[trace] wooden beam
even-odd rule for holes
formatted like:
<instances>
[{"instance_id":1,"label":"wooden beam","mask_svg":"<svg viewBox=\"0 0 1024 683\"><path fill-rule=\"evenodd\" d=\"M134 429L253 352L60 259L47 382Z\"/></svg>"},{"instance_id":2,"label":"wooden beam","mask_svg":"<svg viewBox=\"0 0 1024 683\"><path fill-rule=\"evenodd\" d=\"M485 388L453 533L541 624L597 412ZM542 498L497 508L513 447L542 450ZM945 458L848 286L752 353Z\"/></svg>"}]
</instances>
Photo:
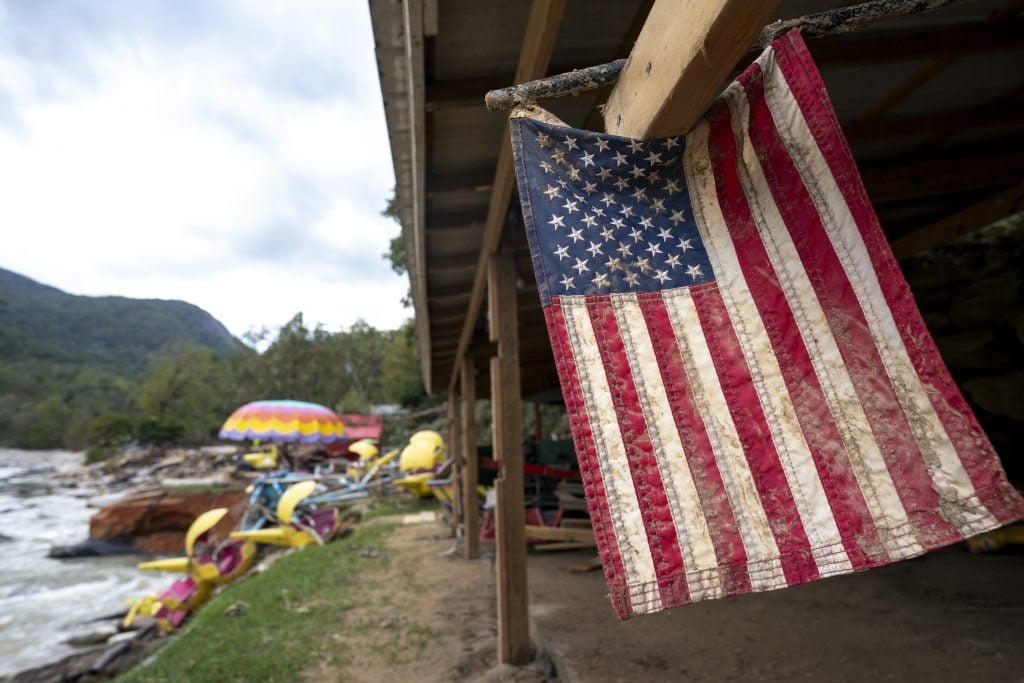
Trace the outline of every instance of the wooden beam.
<instances>
[{"instance_id":1,"label":"wooden beam","mask_svg":"<svg viewBox=\"0 0 1024 683\"><path fill-rule=\"evenodd\" d=\"M1024 152L1019 145L1009 145L1002 150L986 151L968 155L956 154L935 158L918 159L899 163L862 167L861 175L873 203L881 203L909 198L931 196L964 190L1002 186L1024 178Z\"/></svg>"},{"instance_id":2,"label":"wooden beam","mask_svg":"<svg viewBox=\"0 0 1024 683\"><path fill-rule=\"evenodd\" d=\"M899 85L859 117L857 123L862 123L881 116L886 112L892 109L914 92L929 82L945 70L957 60L960 55L947 53L928 62L920 67ZM1013 22L1014 17L1024 8L1024 3L1020 0L1012 0L1007 5L991 14L982 26L986 26L996 31L1000 25Z\"/></svg>"},{"instance_id":3,"label":"wooden beam","mask_svg":"<svg viewBox=\"0 0 1024 683\"><path fill-rule=\"evenodd\" d=\"M451 473L452 489L451 532L457 539L464 528L463 499L462 495L464 459L462 449L463 445L461 437L461 412L457 392L449 391L446 411L448 454L452 461L452 469Z\"/></svg>"},{"instance_id":4,"label":"wooden beam","mask_svg":"<svg viewBox=\"0 0 1024 683\"><path fill-rule=\"evenodd\" d=\"M946 218L914 231L895 240L891 244L894 255L900 259L946 244L987 226L996 221L1024 210L1024 182L995 196L961 210Z\"/></svg>"},{"instance_id":5,"label":"wooden beam","mask_svg":"<svg viewBox=\"0 0 1024 683\"><path fill-rule=\"evenodd\" d=\"M462 210L464 211L448 212L431 215L426 218L426 233L430 235L445 231L462 230L469 228L482 228L487 216L480 210Z\"/></svg>"},{"instance_id":6,"label":"wooden beam","mask_svg":"<svg viewBox=\"0 0 1024 683\"><path fill-rule=\"evenodd\" d=\"M575 528L553 527L534 525L528 525L524 528L526 537L532 540L545 541L557 541L578 543L590 545L596 545L595 536L592 529Z\"/></svg>"},{"instance_id":7,"label":"wooden beam","mask_svg":"<svg viewBox=\"0 0 1024 683\"><path fill-rule=\"evenodd\" d=\"M468 354L462 361L459 374L461 379L461 422L462 452L464 457L463 480L463 497L464 554L466 559L476 559L479 555L479 525L477 493L478 475L478 460L476 422L476 364L472 354Z\"/></svg>"},{"instance_id":8,"label":"wooden beam","mask_svg":"<svg viewBox=\"0 0 1024 683\"><path fill-rule=\"evenodd\" d=\"M461 253L427 258L426 266L426 270L431 272L466 269L476 266L478 261L476 252L468 253Z\"/></svg>"},{"instance_id":9,"label":"wooden beam","mask_svg":"<svg viewBox=\"0 0 1024 683\"><path fill-rule=\"evenodd\" d=\"M433 301L441 299L459 297L464 297L470 294L470 286L461 284L436 286L432 287L428 285L429 299Z\"/></svg>"},{"instance_id":10,"label":"wooden beam","mask_svg":"<svg viewBox=\"0 0 1024 683\"><path fill-rule=\"evenodd\" d=\"M435 174L428 177L426 185L426 194L429 199L449 192L490 192L494 178L494 167L489 167L442 174Z\"/></svg>"},{"instance_id":11,"label":"wooden beam","mask_svg":"<svg viewBox=\"0 0 1024 683\"><path fill-rule=\"evenodd\" d=\"M502 75L460 80L434 82L426 85L426 111L436 111L444 109L474 106L478 107L482 106L483 94L493 89L507 86L509 82L507 73Z\"/></svg>"},{"instance_id":12,"label":"wooden beam","mask_svg":"<svg viewBox=\"0 0 1024 683\"><path fill-rule=\"evenodd\" d=\"M605 129L611 133L637 138L665 137L686 132L700 116L736 63L750 47L779 4L780 0L656 0L619 80L610 96L604 113Z\"/></svg>"},{"instance_id":13,"label":"wooden beam","mask_svg":"<svg viewBox=\"0 0 1024 683\"><path fill-rule=\"evenodd\" d=\"M957 56L995 50L1009 49L1024 44L1024 20L1010 19L998 24L981 23L976 25L932 28L916 27L875 33L855 34L807 39L807 45L818 67L839 67Z\"/></svg>"},{"instance_id":14,"label":"wooden beam","mask_svg":"<svg viewBox=\"0 0 1024 683\"><path fill-rule=\"evenodd\" d=\"M872 119L844 126L844 132L851 145L864 142L907 137L946 136L958 133L1005 128L1020 127L1024 121L1019 104L1003 103L981 107L973 107L893 118Z\"/></svg>"},{"instance_id":15,"label":"wooden beam","mask_svg":"<svg viewBox=\"0 0 1024 683\"><path fill-rule=\"evenodd\" d=\"M532 658L529 629L524 524L523 457L521 439L521 394L520 390L516 280L514 261L510 254L500 252L491 256L488 269L489 327L490 340L498 344L498 355L491 360L492 441L494 458L500 465L500 474L496 482L495 535L498 605L499 663L524 664Z\"/></svg>"},{"instance_id":16,"label":"wooden beam","mask_svg":"<svg viewBox=\"0 0 1024 683\"><path fill-rule=\"evenodd\" d=\"M453 387L457 379L457 370L472 337L476 321L482 304L490 256L495 252L507 214L515 180L509 132L506 124L496 167L482 244L465 321L460 336L449 386ZM514 81L517 84L542 77L547 70L567 0L533 0L528 18Z\"/></svg>"}]
</instances>

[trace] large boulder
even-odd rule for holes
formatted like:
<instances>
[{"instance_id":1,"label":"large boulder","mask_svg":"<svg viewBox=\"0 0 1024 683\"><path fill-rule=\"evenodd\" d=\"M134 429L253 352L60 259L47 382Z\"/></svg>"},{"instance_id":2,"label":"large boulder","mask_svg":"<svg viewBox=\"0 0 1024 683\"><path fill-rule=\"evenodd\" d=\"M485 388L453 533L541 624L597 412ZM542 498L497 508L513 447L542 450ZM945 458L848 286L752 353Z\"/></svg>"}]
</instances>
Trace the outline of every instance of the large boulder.
<instances>
[{"instance_id":1,"label":"large boulder","mask_svg":"<svg viewBox=\"0 0 1024 683\"><path fill-rule=\"evenodd\" d=\"M130 539L135 547L145 552L156 553L182 552L185 533L197 516L212 508L227 507L230 513L210 533L216 543L226 537L228 532L235 527L246 505L245 492L233 490L182 494L174 494L158 491L123 499L99 511L90 519L90 539Z\"/></svg>"}]
</instances>

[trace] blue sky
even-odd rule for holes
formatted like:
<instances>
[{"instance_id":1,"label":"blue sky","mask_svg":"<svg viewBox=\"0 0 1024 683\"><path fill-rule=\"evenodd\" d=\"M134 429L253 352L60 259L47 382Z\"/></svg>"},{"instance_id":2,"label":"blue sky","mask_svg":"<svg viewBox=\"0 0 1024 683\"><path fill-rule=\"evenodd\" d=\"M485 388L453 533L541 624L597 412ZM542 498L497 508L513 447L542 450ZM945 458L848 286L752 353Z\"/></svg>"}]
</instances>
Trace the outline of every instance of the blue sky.
<instances>
[{"instance_id":1,"label":"blue sky","mask_svg":"<svg viewBox=\"0 0 1024 683\"><path fill-rule=\"evenodd\" d=\"M399 303L408 286L381 257L399 226L380 215L394 183L367 2L357 0L0 0L0 266L76 294L182 299L208 310L238 336L251 328L279 326L300 310L308 323L336 331L362 318L380 328L396 327L411 312Z\"/></svg>"}]
</instances>

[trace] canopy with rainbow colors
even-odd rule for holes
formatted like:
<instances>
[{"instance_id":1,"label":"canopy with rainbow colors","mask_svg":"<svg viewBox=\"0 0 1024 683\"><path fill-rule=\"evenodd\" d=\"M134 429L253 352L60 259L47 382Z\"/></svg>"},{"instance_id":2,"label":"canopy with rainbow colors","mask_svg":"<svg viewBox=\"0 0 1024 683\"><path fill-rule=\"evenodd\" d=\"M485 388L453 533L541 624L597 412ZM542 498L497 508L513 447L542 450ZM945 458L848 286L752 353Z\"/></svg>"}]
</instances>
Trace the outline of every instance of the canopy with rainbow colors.
<instances>
[{"instance_id":1,"label":"canopy with rainbow colors","mask_svg":"<svg viewBox=\"0 0 1024 683\"><path fill-rule=\"evenodd\" d=\"M257 439L277 442L332 443L343 439L345 430L341 420L332 410L319 404L288 400L265 400L248 403L234 411L221 428L219 435L220 439L241 440Z\"/></svg>"}]
</instances>

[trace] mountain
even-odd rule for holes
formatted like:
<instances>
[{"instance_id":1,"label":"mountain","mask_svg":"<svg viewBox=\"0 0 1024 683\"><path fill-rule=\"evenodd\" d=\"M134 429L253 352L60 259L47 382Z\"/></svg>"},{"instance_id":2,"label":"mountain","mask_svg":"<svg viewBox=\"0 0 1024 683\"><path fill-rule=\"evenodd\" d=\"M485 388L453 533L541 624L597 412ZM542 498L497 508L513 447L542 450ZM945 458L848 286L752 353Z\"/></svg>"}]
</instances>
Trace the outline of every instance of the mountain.
<instances>
[{"instance_id":1,"label":"mountain","mask_svg":"<svg viewBox=\"0 0 1024 683\"><path fill-rule=\"evenodd\" d=\"M160 358L185 345L209 348L220 354L230 354L243 347L216 318L193 304L173 300L145 300L114 296L94 297L73 295L0 268L0 445L34 448L81 447L90 421L109 411L132 411L143 379Z\"/></svg>"},{"instance_id":2,"label":"mountain","mask_svg":"<svg viewBox=\"0 0 1024 683\"><path fill-rule=\"evenodd\" d=\"M184 342L211 348L224 354L234 351L238 343L221 323L208 313L195 305L176 300L136 299L114 296L93 297L72 295L4 269L0 269L0 361L66 363L87 365L108 370L138 380L149 368L153 358Z\"/></svg>"}]
</instances>

